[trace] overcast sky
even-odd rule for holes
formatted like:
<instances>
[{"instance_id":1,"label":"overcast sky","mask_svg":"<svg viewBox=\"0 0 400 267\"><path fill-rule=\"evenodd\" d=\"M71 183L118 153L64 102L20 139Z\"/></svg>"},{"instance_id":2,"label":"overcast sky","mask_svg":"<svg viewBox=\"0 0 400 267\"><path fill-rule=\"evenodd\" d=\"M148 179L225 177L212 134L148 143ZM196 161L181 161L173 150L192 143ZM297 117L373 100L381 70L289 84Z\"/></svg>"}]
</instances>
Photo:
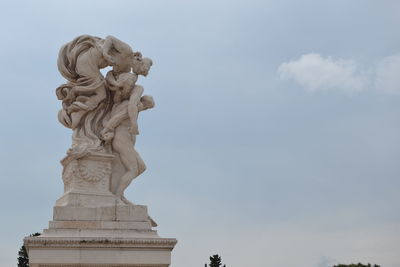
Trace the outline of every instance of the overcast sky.
<instances>
[{"instance_id":1,"label":"overcast sky","mask_svg":"<svg viewBox=\"0 0 400 267\"><path fill-rule=\"evenodd\" d=\"M186 1L1 1L0 5L1 49L1 96L0 208L2 212L0 223L0 267L16 266L17 252L24 236L45 229L52 217L52 207L63 191L60 160L70 145L71 131L57 122L56 115L61 106L55 95L55 88L65 81L55 67L59 47L82 33L102 37L113 35L154 60L154 64L149 76L138 81L156 101L156 109L141 113L137 148L149 169L132 183L125 195L133 202L148 205L150 214L158 223L158 232L163 237L175 237L179 241L173 252L173 267L204 266L210 255L219 253L227 267L331 267L334 263L368 262L390 267L400 267L400 33L400 1L372 0Z\"/></svg>"}]
</instances>

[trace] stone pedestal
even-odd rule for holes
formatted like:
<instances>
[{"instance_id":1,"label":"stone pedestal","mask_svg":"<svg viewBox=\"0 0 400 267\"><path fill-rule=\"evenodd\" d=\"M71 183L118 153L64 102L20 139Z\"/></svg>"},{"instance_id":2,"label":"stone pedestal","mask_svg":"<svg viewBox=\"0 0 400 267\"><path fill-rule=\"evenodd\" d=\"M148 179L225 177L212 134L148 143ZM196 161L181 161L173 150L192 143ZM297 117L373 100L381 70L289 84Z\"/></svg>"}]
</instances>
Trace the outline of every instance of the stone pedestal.
<instances>
[{"instance_id":1,"label":"stone pedestal","mask_svg":"<svg viewBox=\"0 0 400 267\"><path fill-rule=\"evenodd\" d=\"M25 239L25 243L29 248L29 259L31 267L93 267L97 266L112 267L122 266L141 267L165 267L170 266L171 260L171 251L176 244L176 240L172 239L152 237L146 237L125 238L101 237L50 237L42 236Z\"/></svg>"},{"instance_id":2,"label":"stone pedestal","mask_svg":"<svg viewBox=\"0 0 400 267\"><path fill-rule=\"evenodd\" d=\"M79 159L68 157L62 161L64 168L63 174L64 188L64 194L56 202L53 212L53 220L49 222L49 227L43 231L42 235L35 237L27 237L24 241L28 252L31 267L69 267L82 266L89 267L100 266L165 267L171 264L171 252L177 242L174 238L160 238L153 228L158 225L148 215L146 206L140 205L126 204L109 191L110 184L113 156L108 154L91 154Z\"/></svg>"}]
</instances>

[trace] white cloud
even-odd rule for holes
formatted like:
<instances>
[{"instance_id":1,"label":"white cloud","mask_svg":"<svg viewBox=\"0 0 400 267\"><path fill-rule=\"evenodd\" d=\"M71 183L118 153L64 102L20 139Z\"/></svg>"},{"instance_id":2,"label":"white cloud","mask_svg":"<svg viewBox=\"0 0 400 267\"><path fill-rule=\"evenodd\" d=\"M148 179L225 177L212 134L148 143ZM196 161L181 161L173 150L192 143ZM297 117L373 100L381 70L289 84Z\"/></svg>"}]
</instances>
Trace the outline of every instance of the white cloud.
<instances>
[{"instance_id":1,"label":"white cloud","mask_svg":"<svg viewBox=\"0 0 400 267\"><path fill-rule=\"evenodd\" d=\"M278 73L282 79L287 79L296 81L306 89L310 91L331 90L342 90L350 92L355 91L359 91L365 89L367 84L367 78L365 75L361 74L357 65L353 60L335 59L330 57L324 58L317 54L306 54L301 56L298 60L283 63L279 66Z\"/></svg>"},{"instance_id":2,"label":"white cloud","mask_svg":"<svg viewBox=\"0 0 400 267\"><path fill-rule=\"evenodd\" d=\"M323 57L318 54L313 53L303 55L298 59L282 63L278 69L278 73L282 79L295 81L307 90L311 92L329 90L341 90L347 92L351 92L372 89L376 91L391 94L400 94L400 53L386 57L379 61L369 72L357 65L356 61L341 59L334 59L331 57Z\"/></svg>"},{"instance_id":3,"label":"white cloud","mask_svg":"<svg viewBox=\"0 0 400 267\"><path fill-rule=\"evenodd\" d=\"M389 93L400 94L400 54L396 54L391 56L386 57L379 62L376 67L375 88L377 90Z\"/></svg>"}]
</instances>

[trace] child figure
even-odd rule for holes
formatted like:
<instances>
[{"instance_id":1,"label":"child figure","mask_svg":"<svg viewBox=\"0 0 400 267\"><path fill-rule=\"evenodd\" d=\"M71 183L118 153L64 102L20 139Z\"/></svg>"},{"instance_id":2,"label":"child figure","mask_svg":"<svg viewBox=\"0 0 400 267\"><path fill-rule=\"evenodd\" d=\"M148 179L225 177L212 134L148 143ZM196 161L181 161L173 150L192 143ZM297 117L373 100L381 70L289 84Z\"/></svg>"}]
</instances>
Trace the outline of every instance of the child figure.
<instances>
[{"instance_id":1,"label":"child figure","mask_svg":"<svg viewBox=\"0 0 400 267\"><path fill-rule=\"evenodd\" d=\"M137 121L138 115L139 110L138 109L139 102L144 90L142 86L135 85L138 78L137 74L131 72L117 73L112 72L114 71L109 71L106 76L106 80L109 86L110 90L114 92L114 104L119 104L124 101L129 99L127 107L128 114L131 125L129 130L131 134L137 135L139 134Z\"/></svg>"}]
</instances>

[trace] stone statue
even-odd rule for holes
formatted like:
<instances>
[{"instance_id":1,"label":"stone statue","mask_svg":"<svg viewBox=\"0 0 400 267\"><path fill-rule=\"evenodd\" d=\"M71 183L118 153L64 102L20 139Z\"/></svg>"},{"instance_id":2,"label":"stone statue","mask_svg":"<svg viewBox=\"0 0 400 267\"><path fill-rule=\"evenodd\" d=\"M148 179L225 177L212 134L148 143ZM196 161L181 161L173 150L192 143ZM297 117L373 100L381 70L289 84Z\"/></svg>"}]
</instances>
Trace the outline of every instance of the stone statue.
<instances>
[{"instance_id":1,"label":"stone statue","mask_svg":"<svg viewBox=\"0 0 400 267\"><path fill-rule=\"evenodd\" d=\"M61 123L72 130L72 144L65 158L61 160L63 167L62 177L64 184L64 194L56 201L53 211L53 219L40 236L26 237L24 243L29 255L29 263L31 267L49 266L140 266L169 267L171 262L171 252L177 242L175 238L161 238L154 228L158 224L148 215L147 206L132 203L125 198L124 191L135 178L145 171L146 167L142 159L135 149L136 137L139 133L138 116L140 112L155 107L152 96L144 95L144 88L136 83L140 75L146 77L152 65L151 59L142 57L141 53L132 51L130 46L114 37L109 36L104 39L83 34L61 47L58 58L58 69L67 82L56 89L56 95L62 102L62 107L57 116ZM100 70L106 67L111 67L104 77Z\"/></svg>"},{"instance_id":2,"label":"stone statue","mask_svg":"<svg viewBox=\"0 0 400 267\"><path fill-rule=\"evenodd\" d=\"M72 141L72 146L67 152L67 157L63 161L68 163L92 155L112 155L110 190L118 199L127 204L131 204L124 196L124 191L134 178L141 174L147 168L134 147L138 132L138 112L155 107L152 96L142 96L144 90L142 86L136 84L139 75L147 76L152 64L151 59L142 57L141 52L133 52L130 46L115 37L109 36L104 39L87 35L81 35L63 46L60 50L58 61L59 72L69 81L56 89L56 94L59 100L62 100L62 108L59 112L58 119L63 125L73 130ZM100 70L110 65L112 68L104 78ZM67 167L64 163L64 175Z\"/></svg>"}]
</instances>

